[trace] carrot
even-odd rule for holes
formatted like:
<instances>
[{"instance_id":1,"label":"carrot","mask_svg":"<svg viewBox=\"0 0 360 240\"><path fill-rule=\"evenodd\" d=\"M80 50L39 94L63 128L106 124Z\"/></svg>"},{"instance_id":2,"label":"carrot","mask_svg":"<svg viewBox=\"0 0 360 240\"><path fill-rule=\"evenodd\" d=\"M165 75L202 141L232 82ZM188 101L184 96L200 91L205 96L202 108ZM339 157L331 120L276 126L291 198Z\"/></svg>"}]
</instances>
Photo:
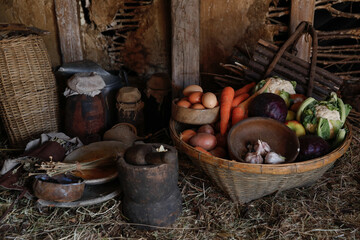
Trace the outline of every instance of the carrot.
<instances>
[{"instance_id":1,"label":"carrot","mask_svg":"<svg viewBox=\"0 0 360 240\"><path fill-rule=\"evenodd\" d=\"M236 107L242 102L247 99L250 95L248 93L244 93L242 94L241 94L235 97L234 98L232 102L231 108L232 106L232 108Z\"/></svg>"},{"instance_id":2,"label":"carrot","mask_svg":"<svg viewBox=\"0 0 360 240\"><path fill-rule=\"evenodd\" d=\"M244 93L248 93L256 84L256 82L252 82L235 91L235 97L236 97Z\"/></svg>"},{"instance_id":3,"label":"carrot","mask_svg":"<svg viewBox=\"0 0 360 240\"><path fill-rule=\"evenodd\" d=\"M243 108L243 109L245 113L246 118L248 114L248 107L251 102L255 97L264 92L267 88L271 81L271 78L270 78L261 89L260 89L244 101L239 104L238 107Z\"/></svg>"},{"instance_id":4,"label":"carrot","mask_svg":"<svg viewBox=\"0 0 360 240\"><path fill-rule=\"evenodd\" d=\"M236 124L238 122L244 119L245 117L246 119L245 109L241 107L235 107L232 111L232 126Z\"/></svg>"},{"instance_id":5,"label":"carrot","mask_svg":"<svg viewBox=\"0 0 360 240\"><path fill-rule=\"evenodd\" d=\"M233 102L234 94L235 92L233 88L228 86L229 87L226 87L222 90L220 100L220 132L223 136L226 133L228 125L230 119L232 100Z\"/></svg>"},{"instance_id":6,"label":"carrot","mask_svg":"<svg viewBox=\"0 0 360 240\"><path fill-rule=\"evenodd\" d=\"M211 156L214 156L212 154L203 148L199 146L196 146L195 149L196 149L201 152L202 152Z\"/></svg>"}]
</instances>

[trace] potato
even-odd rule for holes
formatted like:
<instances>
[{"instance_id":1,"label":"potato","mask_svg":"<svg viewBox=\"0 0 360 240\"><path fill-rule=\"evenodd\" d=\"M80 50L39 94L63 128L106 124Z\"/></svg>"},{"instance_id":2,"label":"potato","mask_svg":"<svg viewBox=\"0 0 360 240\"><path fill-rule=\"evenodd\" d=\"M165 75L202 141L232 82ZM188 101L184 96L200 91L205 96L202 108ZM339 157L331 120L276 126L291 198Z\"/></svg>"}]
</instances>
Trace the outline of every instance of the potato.
<instances>
[{"instance_id":1,"label":"potato","mask_svg":"<svg viewBox=\"0 0 360 240\"><path fill-rule=\"evenodd\" d=\"M224 136L219 133L218 132L215 136L217 140L217 146L218 146L222 147L226 149L227 147L227 135L224 135Z\"/></svg>"},{"instance_id":2,"label":"potato","mask_svg":"<svg viewBox=\"0 0 360 240\"><path fill-rule=\"evenodd\" d=\"M217 146L212 150L209 152L214 156L221 158L226 158L227 156L227 152L223 147Z\"/></svg>"},{"instance_id":3,"label":"potato","mask_svg":"<svg viewBox=\"0 0 360 240\"><path fill-rule=\"evenodd\" d=\"M188 143L189 139L197 134L194 130L190 129L188 129L184 130L182 133L181 131L180 138L180 139L187 143Z\"/></svg>"},{"instance_id":4,"label":"potato","mask_svg":"<svg viewBox=\"0 0 360 240\"><path fill-rule=\"evenodd\" d=\"M214 149L217 143L216 137L213 135L209 133L197 133L197 134L189 139L189 144L194 147L199 146L197 147L201 147L208 151Z\"/></svg>"},{"instance_id":5,"label":"potato","mask_svg":"<svg viewBox=\"0 0 360 240\"><path fill-rule=\"evenodd\" d=\"M200 126L198 130L196 131L199 133L209 133L213 135L214 135L214 130L212 126L208 124L206 124L201 126Z\"/></svg>"}]
</instances>

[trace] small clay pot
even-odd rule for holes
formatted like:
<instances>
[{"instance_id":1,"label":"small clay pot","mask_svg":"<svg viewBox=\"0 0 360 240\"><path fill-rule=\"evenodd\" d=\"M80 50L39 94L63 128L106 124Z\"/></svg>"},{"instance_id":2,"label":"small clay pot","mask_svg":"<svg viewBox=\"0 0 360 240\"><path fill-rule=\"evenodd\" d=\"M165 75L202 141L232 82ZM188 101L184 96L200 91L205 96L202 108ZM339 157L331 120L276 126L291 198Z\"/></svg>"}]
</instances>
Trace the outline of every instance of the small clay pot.
<instances>
[{"instance_id":1,"label":"small clay pot","mask_svg":"<svg viewBox=\"0 0 360 240\"><path fill-rule=\"evenodd\" d=\"M83 179L72 175L62 174L51 177L45 175L39 175L35 177L35 181L33 187L34 194L37 198L48 201L61 202L70 202L75 201L81 198L83 194L85 186L85 183Z\"/></svg>"}]
</instances>

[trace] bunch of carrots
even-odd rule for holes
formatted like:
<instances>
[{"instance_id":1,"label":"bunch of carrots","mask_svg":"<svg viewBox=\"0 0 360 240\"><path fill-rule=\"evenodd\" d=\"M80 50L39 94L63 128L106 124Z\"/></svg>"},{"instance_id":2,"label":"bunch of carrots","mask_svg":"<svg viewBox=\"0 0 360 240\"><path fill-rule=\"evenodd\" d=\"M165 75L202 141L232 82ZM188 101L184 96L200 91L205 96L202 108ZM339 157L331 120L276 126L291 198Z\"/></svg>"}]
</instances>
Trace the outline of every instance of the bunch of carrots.
<instances>
[{"instance_id":1,"label":"bunch of carrots","mask_svg":"<svg viewBox=\"0 0 360 240\"><path fill-rule=\"evenodd\" d=\"M262 88L250 96L250 90L257 84L254 82L252 82L235 91L232 87L229 86L224 88L221 93L220 102L220 132L223 136L226 134L229 122L231 117L231 125L235 125L238 122L246 118L248 113L248 107L253 98L265 91L270 82L269 80Z\"/></svg>"}]
</instances>

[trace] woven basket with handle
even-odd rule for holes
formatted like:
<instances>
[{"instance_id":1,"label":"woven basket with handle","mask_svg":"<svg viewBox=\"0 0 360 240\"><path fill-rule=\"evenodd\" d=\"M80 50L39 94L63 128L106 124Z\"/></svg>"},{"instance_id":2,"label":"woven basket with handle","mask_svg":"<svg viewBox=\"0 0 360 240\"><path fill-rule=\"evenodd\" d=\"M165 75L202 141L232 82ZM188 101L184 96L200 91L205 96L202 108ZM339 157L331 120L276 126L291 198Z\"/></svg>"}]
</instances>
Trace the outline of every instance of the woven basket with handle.
<instances>
[{"instance_id":1,"label":"woven basket with handle","mask_svg":"<svg viewBox=\"0 0 360 240\"><path fill-rule=\"evenodd\" d=\"M232 160L224 159L209 155L199 151L194 148L180 139L180 132L195 126L181 123L171 119L170 124L170 134L178 150L188 155L195 165L199 166L216 184L222 190L235 202L245 203L272 193L277 192L296 187L310 185L320 178L335 162L339 158L346 152L350 145L352 137L351 125L347 123L345 125L348 131L346 138L341 146L324 156L307 161L283 164L254 164L239 162ZM287 48L299 38L304 31L309 31L315 41L316 39L316 34L313 28L306 23L302 23L292 37L280 48L263 77L268 77ZM316 53L313 52L312 63L309 67L309 83L307 87L307 95L312 97L314 85L318 85L314 80L316 64ZM336 86L325 89L326 94L336 90ZM314 42L313 51L317 49ZM296 81L296 79L287 79L292 80Z\"/></svg>"},{"instance_id":2,"label":"woven basket with handle","mask_svg":"<svg viewBox=\"0 0 360 240\"><path fill-rule=\"evenodd\" d=\"M0 115L4 126L12 146L22 147L30 140L38 137L42 133L47 132L58 131L59 126L58 95L55 78L52 72L50 60L43 40L41 36L33 34L24 36L20 34L16 34L11 36L0 39Z\"/></svg>"},{"instance_id":3,"label":"woven basket with handle","mask_svg":"<svg viewBox=\"0 0 360 240\"><path fill-rule=\"evenodd\" d=\"M335 162L340 157L346 152L350 145L352 137L351 125L346 125L349 131L343 144L325 156L302 162L283 164L254 164L239 162L232 160L224 159L209 155L199 151L194 148L180 139L180 134L183 130L191 128L193 126L184 124L171 120L170 123L170 134L178 150L186 154L192 161L195 165L200 167L216 184L221 189L235 202L245 203L250 201L267 195L275 192L302 186L310 185L320 178Z\"/></svg>"}]
</instances>

